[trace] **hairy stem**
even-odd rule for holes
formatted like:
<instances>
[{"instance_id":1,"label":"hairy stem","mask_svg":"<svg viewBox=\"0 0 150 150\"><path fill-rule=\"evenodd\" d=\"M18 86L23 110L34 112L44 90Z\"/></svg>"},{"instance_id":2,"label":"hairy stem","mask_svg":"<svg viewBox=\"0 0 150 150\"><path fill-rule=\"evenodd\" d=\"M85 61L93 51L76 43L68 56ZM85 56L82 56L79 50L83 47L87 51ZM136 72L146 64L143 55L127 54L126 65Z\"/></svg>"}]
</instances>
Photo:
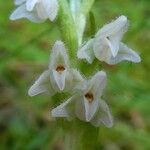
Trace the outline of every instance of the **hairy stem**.
<instances>
[{"instance_id":1,"label":"hairy stem","mask_svg":"<svg viewBox=\"0 0 150 150\"><path fill-rule=\"evenodd\" d=\"M80 120L75 120L75 122L71 123L71 127L72 126L69 131L70 132L66 132L65 139L65 150L95 150L97 148L98 142L99 129L92 126L91 124L79 121Z\"/></svg>"},{"instance_id":2,"label":"hairy stem","mask_svg":"<svg viewBox=\"0 0 150 150\"><path fill-rule=\"evenodd\" d=\"M93 127L91 124L77 120L76 118L75 120L71 122L67 122L67 126L66 124L62 125L62 126L66 132L65 133L65 150L92 150L96 149L97 142L98 136L98 128ZM81 65L83 67L80 67L85 69L82 70L87 70L83 64L83 66L79 63L77 58L76 58L78 46L78 39L76 26L71 13L68 2L67 0L59 0L59 6L60 8L58 22L63 40L65 43L68 49L68 53L72 62L75 61L75 64L77 64L79 69L79 65ZM82 3L82 11L85 16L89 16L88 15L94 2L94 0L83 0ZM95 64L93 65L97 67L97 63L93 63ZM92 73L91 69L93 70L93 68L92 67L90 70Z\"/></svg>"},{"instance_id":3,"label":"hairy stem","mask_svg":"<svg viewBox=\"0 0 150 150\"><path fill-rule=\"evenodd\" d=\"M69 55L71 59L74 59L76 56L76 51L78 46L78 42L76 30L75 24L72 16L71 13L67 0L59 0L59 13L58 24L60 28L62 38L64 41L68 49Z\"/></svg>"}]
</instances>

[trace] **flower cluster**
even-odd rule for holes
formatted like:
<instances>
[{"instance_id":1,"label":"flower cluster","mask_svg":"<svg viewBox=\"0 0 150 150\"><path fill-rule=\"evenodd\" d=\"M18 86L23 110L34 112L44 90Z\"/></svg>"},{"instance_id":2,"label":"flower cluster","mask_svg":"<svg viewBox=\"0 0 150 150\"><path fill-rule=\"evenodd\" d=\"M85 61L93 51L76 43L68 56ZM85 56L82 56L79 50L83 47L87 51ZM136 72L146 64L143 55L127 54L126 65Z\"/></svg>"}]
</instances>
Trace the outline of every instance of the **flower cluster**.
<instances>
[{"instance_id":1,"label":"flower cluster","mask_svg":"<svg viewBox=\"0 0 150 150\"><path fill-rule=\"evenodd\" d=\"M89 122L93 125L97 127L103 124L108 127L112 127L113 123L112 115L106 102L102 99L103 91L106 85L107 77L105 71L99 71L89 79L83 77L78 70L74 68L70 65L69 54L63 42L61 41L56 41L52 49L50 56L50 62L47 70L43 72L39 78L35 82L31 87L28 92L29 96L34 96L38 94L45 93L49 94L51 96L57 94L55 93L68 92L72 95L70 98L52 110L51 113L53 117L64 117L69 120L76 117L82 121ZM139 55L134 51L129 48L121 41L125 32L127 31L128 27L128 22L127 17L121 16L115 20L110 23L105 25L98 31L94 37L88 40L88 41L81 45L79 44L81 43L86 21L83 13L80 13L80 9L81 10L79 1L71 0L70 3L70 8L72 13L73 19L76 24L79 47L77 53L77 59L75 58L76 62L79 59L85 59L88 63L92 64L95 58L108 64L113 65L125 60L137 63L141 61ZM57 14L58 10L58 4L57 0L15 0L15 4L19 7L14 11L10 17L13 20L22 18L26 18L34 22L41 22L49 18L52 22L54 20Z\"/></svg>"},{"instance_id":2,"label":"flower cluster","mask_svg":"<svg viewBox=\"0 0 150 150\"><path fill-rule=\"evenodd\" d=\"M107 105L101 98L103 90L106 84L106 74L104 71L100 71L97 73L89 80L84 79L76 69L73 69L69 67L69 62L66 49L65 49L64 45L61 41L57 41L54 45L51 56L49 67L50 68L42 73L42 74L35 82L31 87L28 92L29 96L34 96L36 95L44 92L50 94L51 96L58 92L69 92L73 94L73 96L59 106L52 110L52 116L55 117L67 117L68 119L74 117L72 116L76 116L80 119L89 122L91 122L93 125L98 126L103 122L106 126L111 127L112 125L112 119L111 114Z\"/></svg>"}]
</instances>

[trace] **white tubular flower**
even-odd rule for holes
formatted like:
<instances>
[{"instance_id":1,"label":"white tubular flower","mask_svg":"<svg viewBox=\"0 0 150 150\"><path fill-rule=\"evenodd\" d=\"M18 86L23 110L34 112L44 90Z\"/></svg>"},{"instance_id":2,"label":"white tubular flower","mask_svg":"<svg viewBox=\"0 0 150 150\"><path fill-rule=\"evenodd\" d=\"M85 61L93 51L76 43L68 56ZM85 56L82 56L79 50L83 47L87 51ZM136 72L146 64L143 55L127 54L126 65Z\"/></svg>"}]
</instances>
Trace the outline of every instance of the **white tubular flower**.
<instances>
[{"instance_id":1,"label":"white tubular flower","mask_svg":"<svg viewBox=\"0 0 150 150\"><path fill-rule=\"evenodd\" d=\"M30 21L37 22L42 22L49 18L52 21L56 18L58 10L58 4L57 0L15 0L15 4L19 7L11 14L10 18L11 20L15 20L23 18L26 18L30 20Z\"/></svg>"},{"instance_id":2,"label":"white tubular flower","mask_svg":"<svg viewBox=\"0 0 150 150\"><path fill-rule=\"evenodd\" d=\"M76 87L77 88L76 95L75 95L54 109L52 111L52 116L55 117L67 117L68 119L73 116L76 115L79 119L84 121L89 122L93 125L98 127L99 126L103 123L104 124L108 127L112 127L113 123L113 120L111 114L107 105L100 97L102 96L103 90L106 84L106 73L102 71L101 71L97 73L88 81L85 81Z\"/></svg>"},{"instance_id":3,"label":"white tubular flower","mask_svg":"<svg viewBox=\"0 0 150 150\"><path fill-rule=\"evenodd\" d=\"M43 92L48 93L51 95L53 95L57 92L67 91L71 91L75 85L79 82L83 80L82 77L78 71L74 69L69 68L69 62L65 47L64 46L63 42L59 41L57 41L54 45L52 51L49 67L49 69L44 72L31 87L28 92L28 93L30 96L34 96Z\"/></svg>"},{"instance_id":4,"label":"white tubular flower","mask_svg":"<svg viewBox=\"0 0 150 150\"><path fill-rule=\"evenodd\" d=\"M124 44L121 41L122 38L125 32L127 31L128 27L128 21L126 17L125 16L121 16L114 21L108 24L103 26L97 33L95 36L95 37L90 43L89 41L79 49L78 54L78 58L83 59L83 58L87 60L90 64L91 63L93 62L88 60L90 57L92 61L94 56L95 56L98 60L103 61L109 64L116 64L124 60L125 60L137 63L141 61L141 60L138 54L129 48ZM89 48L90 50L92 49L94 51L89 53ZM88 54L88 58L87 56Z\"/></svg>"},{"instance_id":5,"label":"white tubular flower","mask_svg":"<svg viewBox=\"0 0 150 150\"><path fill-rule=\"evenodd\" d=\"M52 50L52 53L49 66L49 69L51 73L50 76L51 82L54 89L57 89L61 91L68 91L68 90L73 88L74 84L72 83L76 82L76 83L81 80L82 80L82 78L78 71L69 67L69 59L64 45L61 41L57 41L54 46Z\"/></svg>"}]
</instances>

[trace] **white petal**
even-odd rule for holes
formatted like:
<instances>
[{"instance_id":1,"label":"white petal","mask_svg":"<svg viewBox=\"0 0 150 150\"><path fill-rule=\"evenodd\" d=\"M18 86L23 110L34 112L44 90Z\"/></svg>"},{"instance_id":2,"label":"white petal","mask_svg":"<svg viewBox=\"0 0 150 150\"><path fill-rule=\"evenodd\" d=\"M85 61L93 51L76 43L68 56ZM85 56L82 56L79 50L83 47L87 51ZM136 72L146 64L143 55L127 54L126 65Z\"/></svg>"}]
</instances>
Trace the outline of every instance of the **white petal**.
<instances>
[{"instance_id":1,"label":"white petal","mask_svg":"<svg viewBox=\"0 0 150 150\"><path fill-rule=\"evenodd\" d=\"M140 56L134 51L126 46L125 44L121 43L120 42L120 46L119 51L116 57L114 59L113 57L106 63L111 64L116 64L124 60L130 61L136 63L140 62L141 60Z\"/></svg>"},{"instance_id":2,"label":"white petal","mask_svg":"<svg viewBox=\"0 0 150 150\"><path fill-rule=\"evenodd\" d=\"M75 92L75 90L74 90L78 85L79 84L83 81L83 78L80 73L77 69L69 69L69 71L67 71L66 79L66 83L64 84L66 84L65 89L65 91L70 91Z\"/></svg>"},{"instance_id":3,"label":"white petal","mask_svg":"<svg viewBox=\"0 0 150 150\"><path fill-rule=\"evenodd\" d=\"M41 75L35 82L31 87L28 92L28 93L30 96L34 96L36 95L44 92L50 94L50 95L54 95L55 93L52 88L50 84L50 76L49 78L50 74L48 69L47 71L43 72Z\"/></svg>"},{"instance_id":4,"label":"white petal","mask_svg":"<svg viewBox=\"0 0 150 150\"><path fill-rule=\"evenodd\" d=\"M58 87L60 91L64 90L65 86L66 72L67 74L66 70L65 70L60 73L55 70L51 71L53 72L54 79L57 84Z\"/></svg>"},{"instance_id":5,"label":"white petal","mask_svg":"<svg viewBox=\"0 0 150 150\"><path fill-rule=\"evenodd\" d=\"M117 54L119 49L119 44L121 40L123 35L127 30L128 26L128 22L126 17L125 16L121 16L114 21L113 22L106 25L101 29L98 32L95 37L94 49L95 54L99 60L107 61L110 57L111 56L108 52L108 51L111 52L111 53L114 58ZM106 37L107 39L107 40L105 39Z\"/></svg>"},{"instance_id":6,"label":"white petal","mask_svg":"<svg viewBox=\"0 0 150 150\"><path fill-rule=\"evenodd\" d=\"M26 9L25 4L20 6L11 14L10 19L13 20L19 19L24 17L26 13Z\"/></svg>"},{"instance_id":7,"label":"white petal","mask_svg":"<svg viewBox=\"0 0 150 150\"><path fill-rule=\"evenodd\" d=\"M101 125L101 123L102 123L109 128L113 126L113 119L110 111L108 106L105 101L101 100L99 102L99 110L95 116L91 121L92 124L97 127Z\"/></svg>"},{"instance_id":8,"label":"white petal","mask_svg":"<svg viewBox=\"0 0 150 150\"><path fill-rule=\"evenodd\" d=\"M118 17L115 21L113 21L110 23L105 25L100 29L96 35L96 37L99 36L103 36L104 37L109 36L116 33L120 31L125 32L127 29L128 25L128 21L126 16L122 16Z\"/></svg>"},{"instance_id":9,"label":"white petal","mask_svg":"<svg viewBox=\"0 0 150 150\"><path fill-rule=\"evenodd\" d=\"M80 59L86 59L88 62L89 63L91 64L92 63L94 59L93 44L93 39L90 39L90 40L80 47L77 53L77 57Z\"/></svg>"},{"instance_id":10,"label":"white petal","mask_svg":"<svg viewBox=\"0 0 150 150\"><path fill-rule=\"evenodd\" d=\"M57 65L59 64L64 65L65 68L69 67L69 61L67 53L63 42L61 41L56 41L52 49L51 57L50 60L49 69L56 69Z\"/></svg>"},{"instance_id":11,"label":"white petal","mask_svg":"<svg viewBox=\"0 0 150 150\"><path fill-rule=\"evenodd\" d=\"M38 15L41 19L47 19L48 18L52 21L55 19L58 11L58 4L57 0L41 0L38 4L37 2L36 8Z\"/></svg>"},{"instance_id":12,"label":"white petal","mask_svg":"<svg viewBox=\"0 0 150 150\"><path fill-rule=\"evenodd\" d=\"M78 70L76 69L71 69L70 72L73 78L73 81L76 83L78 83L84 80L82 76Z\"/></svg>"},{"instance_id":13,"label":"white petal","mask_svg":"<svg viewBox=\"0 0 150 150\"><path fill-rule=\"evenodd\" d=\"M104 87L105 89L107 77L105 72L104 71L100 71L98 72L93 76L89 82L87 87L88 87L86 91L87 92L91 91L94 95L95 99L99 98L102 94L103 92Z\"/></svg>"},{"instance_id":14,"label":"white petal","mask_svg":"<svg viewBox=\"0 0 150 150\"><path fill-rule=\"evenodd\" d=\"M43 20L46 20L48 17L48 15L44 7L44 0L40 0L36 5L35 9L39 18Z\"/></svg>"},{"instance_id":15,"label":"white petal","mask_svg":"<svg viewBox=\"0 0 150 150\"><path fill-rule=\"evenodd\" d=\"M66 92L74 92L74 87L75 89L76 85L80 83L82 79L80 78L82 78L80 74L77 70L71 69L67 69L62 72L57 72L56 70L52 70L52 73L50 74L50 78L53 89L54 89L59 92L63 91ZM54 75L53 71L54 72L56 73L55 77ZM62 80L59 80L59 82L58 82L58 78Z\"/></svg>"},{"instance_id":16,"label":"white petal","mask_svg":"<svg viewBox=\"0 0 150 150\"><path fill-rule=\"evenodd\" d=\"M70 114L70 112L68 108L67 110L67 105L69 105L72 101L73 100L72 97L70 98L66 101L55 108L51 111L52 117L67 117L67 118L73 115Z\"/></svg>"},{"instance_id":17,"label":"white petal","mask_svg":"<svg viewBox=\"0 0 150 150\"><path fill-rule=\"evenodd\" d=\"M84 96L85 113L85 117L87 122L89 122L94 116L97 111L98 107L98 102L95 98L92 102L89 102Z\"/></svg>"},{"instance_id":18,"label":"white petal","mask_svg":"<svg viewBox=\"0 0 150 150\"><path fill-rule=\"evenodd\" d=\"M26 5L27 12L28 11L32 11L34 7L38 0L27 0Z\"/></svg>"},{"instance_id":19,"label":"white petal","mask_svg":"<svg viewBox=\"0 0 150 150\"><path fill-rule=\"evenodd\" d=\"M10 18L11 20L15 20L23 18L26 18L33 22L38 22L36 23L40 22L44 21L37 17L37 16L35 12L28 12L26 9L26 5L24 4L20 6L11 14Z\"/></svg>"},{"instance_id":20,"label":"white petal","mask_svg":"<svg viewBox=\"0 0 150 150\"><path fill-rule=\"evenodd\" d=\"M75 113L77 117L78 118L83 121L86 121L85 110L85 108L83 96L76 96L74 102L75 100L75 106L74 104L75 109Z\"/></svg>"},{"instance_id":21,"label":"white petal","mask_svg":"<svg viewBox=\"0 0 150 150\"><path fill-rule=\"evenodd\" d=\"M103 38L99 36L100 37L96 37L94 40L94 44L93 45L94 47L93 48L95 56L98 60L102 61L106 61L110 59L112 55L111 51L112 47L111 43L110 42L107 38Z\"/></svg>"},{"instance_id":22,"label":"white petal","mask_svg":"<svg viewBox=\"0 0 150 150\"><path fill-rule=\"evenodd\" d=\"M117 57L116 56L118 53L120 45L120 42L123 36L123 35L126 30L126 28L124 28L120 30L119 31L114 33L109 36L109 40L111 44L111 48L110 46L113 57Z\"/></svg>"},{"instance_id":23,"label":"white petal","mask_svg":"<svg viewBox=\"0 0 150 150\"><path fill-rule=\"evenodd\" d=\"M105 51L108 52L106 51L111 52L111 54L108 55L106 52L105 54L107 54L105 57L107 58L106 61L109 57L107 56L111 56L112 53L112 56L115 57L117 55L119 48L120 39L118 35L114 36L104 38L105 43L104 41L103 45L104 43L104 47L101 48L103 52L105 48L109 48ZM99 41L99 45L101 42L102 41ZM103 41L102 38L101 40ZM103 46L102 44L101 46Z\"/></svg>"},{"instance_id":24,"label":"white petal","mask_svg":"<svg viewBox=\"0 0 150 150\"><path fill-rule=\"evenodd\" d=\"M54 21L55 17L56 18L58 11L58 1L56 0L45 0L44 2L44 6L48 15L50 20L53 21Z\"/></svg>"},{"instance_id":25,"label":"white petal","mask_svg":"<svg viewBox=\"0 0 150 150\"><path fill-rule=\"evenodd\" d=\"M27 0L15 0L15 5L20 5Z\"/></svg>"},{"instance_id":26,"label":"white petal","mask_svg":"<svg viewBox=\"0 0 150 150\"><path fill-rule=\"evenodd\" d=\"M110 49L113 57L115 57L117 55L119 48L119 44L121 39L119 35L114 36L110 37L109 38L109 44L110 42L109 46L110 44Z\"/></svg>"}]
</instances>

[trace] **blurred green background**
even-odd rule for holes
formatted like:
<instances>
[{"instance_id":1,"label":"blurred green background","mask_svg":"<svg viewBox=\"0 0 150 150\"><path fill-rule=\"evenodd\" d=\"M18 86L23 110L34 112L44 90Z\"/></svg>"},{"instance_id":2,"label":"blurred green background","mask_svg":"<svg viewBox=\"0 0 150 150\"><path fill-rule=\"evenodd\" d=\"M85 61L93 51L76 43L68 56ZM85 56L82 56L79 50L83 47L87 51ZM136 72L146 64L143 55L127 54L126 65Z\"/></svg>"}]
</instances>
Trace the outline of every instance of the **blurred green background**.
<instances>
[{"instance_id":1,"label":"blurred green background","mask_svg":"<svg viewBox=\"0 0 150 150\"><path fill-rule=\"evenodd\" d=\"M14 8L13 1L0 0L0 95L0 150L63 150L64 141L63 140L65 133L61 127L61 124L55 124L55 120L50 117L49 111L53 108L50 97L41 95L32 98L27 95L28 88L34 81L47 67L49 58L50 50L55 40L60 39L59 29L56 23L53 24L47 21L42 24L36 24L32 23L27 20L22 20L11 22L8 17ZM129 31L126 34L123 40L131 47L139 52L142 59L142 62L138 64L133 64L128 62L124 62L112 67L108 66L104 66L108 73L108 83L105 98L108 102L114 117L115 123L113 128L109 129L103 126L100 127L99 134L99 149L106 150L150 150L150 0L97 0L92 9L95 16L95 20L98 28L118 16L123 14L129 17L130 23ZM88 33L88 28L85 32Z\"/></svg>"}]
</instances>

